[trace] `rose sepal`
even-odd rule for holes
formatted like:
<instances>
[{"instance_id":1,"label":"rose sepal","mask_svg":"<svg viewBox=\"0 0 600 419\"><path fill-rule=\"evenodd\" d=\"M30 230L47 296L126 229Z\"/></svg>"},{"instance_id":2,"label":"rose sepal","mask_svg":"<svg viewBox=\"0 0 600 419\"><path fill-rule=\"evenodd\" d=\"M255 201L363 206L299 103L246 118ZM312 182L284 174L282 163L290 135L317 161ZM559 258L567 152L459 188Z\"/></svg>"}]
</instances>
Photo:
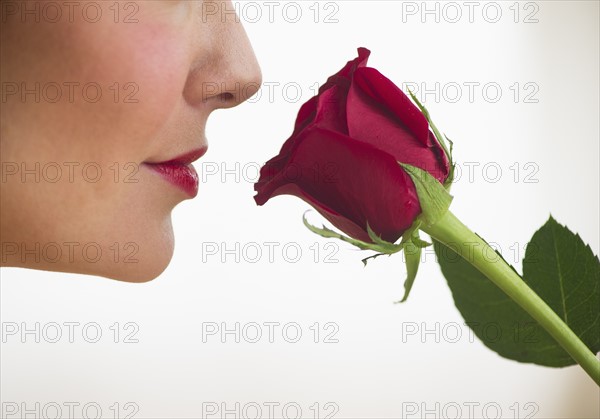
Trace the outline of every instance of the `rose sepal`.
<instances>
[{"instance_id":1,"label":"rose sepal","mask_svg":"<svg viewBox=\"0 0 600 419\"><path fill-rule=\"evenodd\" d=\"M420 239L418 229L412 231L411 239L407 240L406 241L404 252L407 275L404 284L405 292L403 298L395 303L401 303L406 301L412 288L418 272L419 265L421 262L421 258L422 248L429 246L430 244Z\"/></svg>"},{"instance_id":2,"label":"rose sepal","mask_svg":"<svg viewBox=\"0 0 600 419\"><path fill-rule=\"evenodd\" d=\"M404 246L403 244L394 244L386 241L378 237L370 228L367 223L367 230L374 243L370 243L366 242L346 236L324 226L324 225L320 228L310 224L306 218L306 214L311 210L307 210L303 215L303 223L312 232L326 238L335 238L353 245L362 250L372 250L380 253L381 254L386 254L390 255L398 252L402 250Z\"/></svg>"},{"instance_id":3,"label":"rose sepal","mask_svg":"<svg viewBox=\"0 0 600 419\"><path fill-rule=\"evenodd\" d=\"M415 224L420 223L424 226L430 226L434 224L443 217L448 210L453 199L453 197L443 185L428 172L417 167L405 163L397 162L411 178L415 186L421 209L421 213L418 217L417 220L411 229L415 229Z\"/></svg>"},{"instance_id":4,"label":"rose sepal","mask_svg":"<svg viewBox=\"0 0 600 419\"><path fill-rule=\"evenodd\" d=\"M449 193L447 189L428 172L417 167L398 162L399 164L412 179L416 189L422 211L413 224L403 235L401 245L404 245L404 251L407 275L406 279L404 283L405 293L402 299L396 303L406 302L417 275L422 251L422 248L432 245L421 239L419 235L420 229L434 224L444 217L449 208L453 198Z\"/></svg>"},{"instance_id":5,"label":"rose sepal","mask_svg":"<svg viewBox=\"0 0 600 419\"><path fill-rule=\"evenodd\" d=\"M449 161L449 173L443 185L449 191L453 182L454 178L455 165L454 163L452 154L453 150L453 143L447 136L442 134L432 120L429 112L425 106L420 102L410 89L408 89L409 94L412 99L425 117L434 134L434 135L444 151Z\"/></svg>"}]
</instances>

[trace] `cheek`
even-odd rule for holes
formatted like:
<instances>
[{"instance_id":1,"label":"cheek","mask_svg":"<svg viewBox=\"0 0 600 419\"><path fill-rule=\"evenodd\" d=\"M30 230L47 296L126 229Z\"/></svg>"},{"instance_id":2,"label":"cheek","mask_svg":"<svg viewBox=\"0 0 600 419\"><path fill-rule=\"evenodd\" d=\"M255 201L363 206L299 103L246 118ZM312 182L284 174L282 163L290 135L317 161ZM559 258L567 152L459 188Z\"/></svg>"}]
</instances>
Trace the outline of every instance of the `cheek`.
<instances>
[{"instance_id":1,"label":"cheek","mask_svg":"<svg viewBox=\"0 0 600 419\"><path fill-rule=\"evenodd\" d=\"M166 17L152 19L147 16L135 24L115 24L106 19L95 25L85 22L58 24L36 24L20 27L9 37L3 32L3 43L7 40L7 48L2 47L2 79L41 92L41 100L29 94L24 101L19 93L9 98L6 114L2 117L3 125L14 127L19 147L4 147L4 151L19 153L27 151L27 157L59 161L72 159L92 161L122 159L141 163L165 139L158 136L183 101L182 93L190 67L189 25L185 22L176 25ZM56 94L53 85L58 87L60 94L58 102L45 99Z\"/></svg>"},{"instance_id":2,"label":"cheek","mask_svg":"<svg viewBox=\"0 0 600 419\"><path fill-rule=\"evenodd\" d=\"M170 118L182 103L182 93L190 66L186 40L172 28L159 25L142 24L107 33L100 37L95 33L87 37L89 44L81 47L86 49L82 55L82 79L95 81L103 88L103 98L93 106L84 105L79 110L82 114L80 127L88 132L90 140L101 142L101 149L95 144L89 144L96 153L108 153L121 158L127 157L138 162L146 158L165 141L160 132L167 127ZM95 63L88 66L84 63Z\"/></svg>"}]
</instances>

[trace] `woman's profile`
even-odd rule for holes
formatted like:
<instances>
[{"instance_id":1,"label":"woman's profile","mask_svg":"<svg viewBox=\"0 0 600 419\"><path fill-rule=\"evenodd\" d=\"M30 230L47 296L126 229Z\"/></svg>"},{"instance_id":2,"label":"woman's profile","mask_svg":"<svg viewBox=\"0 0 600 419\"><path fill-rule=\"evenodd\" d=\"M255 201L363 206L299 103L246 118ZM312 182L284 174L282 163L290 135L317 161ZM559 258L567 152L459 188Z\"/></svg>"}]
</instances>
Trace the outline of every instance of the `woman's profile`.
<instances>
[{"instance_id":1,"label":"woman's profile","mask_svg":"<svg viewBox=\"0 0 600 419\"><path fill-rule=\"evenodd\" d=\"M70 7L53 2L2 2L0 74L2 86L0 147L2 164L1 222L2 266L10 266L97 275L126 281L147 281L156 277L166 268L173 254L174 240L170 212L180 202L196 195L198 178L190 163L205 154L208 144L204 132L207 119L215 109L234 107L258 91L261 83L260 68L241 23L231 11L231 2L161 1L134 2L73 2Z\"/></svg>"}]
</instances>

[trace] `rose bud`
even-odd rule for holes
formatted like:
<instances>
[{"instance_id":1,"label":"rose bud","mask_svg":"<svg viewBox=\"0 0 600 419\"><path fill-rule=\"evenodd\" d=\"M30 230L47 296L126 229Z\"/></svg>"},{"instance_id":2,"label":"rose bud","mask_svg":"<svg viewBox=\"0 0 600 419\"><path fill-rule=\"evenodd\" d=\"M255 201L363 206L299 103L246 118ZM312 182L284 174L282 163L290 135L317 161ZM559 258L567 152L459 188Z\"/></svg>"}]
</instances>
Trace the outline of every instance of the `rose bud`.
<instances>
[{"instance_id":1,"label":"rose bud","mask_svg":"<svg viewBox=\"0 0 600 419\"><path fill-rule=\"evenodd\" d=\"M449 176L450 164L445 150L431 130L427 119L421 111L397 86L375 69L366 66L370 51L364 48L358 48L358 57L348 63L319 89L319 93L302 106L297 117L293 133L283 145L279 154L266 163L255 186L257 204L262 205L272 197L285 194L297 196L311 205L336 227L351 237L366 242L372 242L368 228L385 241L394 243L411 227L422 211L415 185L411 177L399 163L411 165L427 172L442 184Z\"/></svg>"}]
</instances>

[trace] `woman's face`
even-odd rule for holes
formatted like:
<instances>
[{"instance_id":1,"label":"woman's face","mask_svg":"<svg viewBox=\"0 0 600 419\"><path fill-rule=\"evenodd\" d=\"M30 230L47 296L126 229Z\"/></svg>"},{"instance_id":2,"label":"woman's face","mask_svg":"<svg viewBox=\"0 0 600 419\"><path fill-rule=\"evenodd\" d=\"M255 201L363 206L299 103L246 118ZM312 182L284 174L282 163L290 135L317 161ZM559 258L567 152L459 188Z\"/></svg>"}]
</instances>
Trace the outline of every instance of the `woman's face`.
<instances>
[{"instance_id":1,"label":"woman's face","mask_svg":"<svg viewBox=\"0 0 600 419\"><path fill-rule=\"evenodd\" d=\"M165 269L172 256L174 243L170 214L175 205L196 195L197 180L188 163L206 152L205 124L210 113L215 109L235 106L255 93L261 84L261 73L250 44L230 2L183 1L61 2L16 2L0 0L1 15L1 154L2 166L1 221L2 265L99 275L127 281L144 281L153 279Z\"/></svg>"}]
</instances>

